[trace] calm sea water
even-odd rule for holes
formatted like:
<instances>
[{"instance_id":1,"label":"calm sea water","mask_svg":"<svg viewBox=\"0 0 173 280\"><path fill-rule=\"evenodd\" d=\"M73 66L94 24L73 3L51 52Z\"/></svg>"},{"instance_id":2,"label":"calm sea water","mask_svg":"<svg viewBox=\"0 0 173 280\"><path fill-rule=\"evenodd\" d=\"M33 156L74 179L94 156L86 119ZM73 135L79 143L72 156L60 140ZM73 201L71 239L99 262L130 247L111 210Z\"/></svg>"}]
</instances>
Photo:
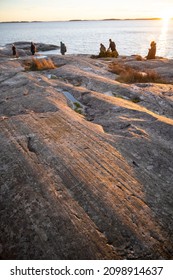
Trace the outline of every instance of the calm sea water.
<instances>
[{"instance_id":1,"label":"calm sea water","mask_svg":"<svg viewBox=\"0 0 173 280\"><path fill-rule=\"evenodd\" d=\"M44 22L22 23L0 23L0 46L17 41L30 41L48 43L60 45L60 41L64 41L67 46L68 52L70 54L98 54L101 41L108 48L109 38L115 41L119 55L129 55L138 54L144 56L146 55L151 41L155 40L157 44L157 55L170 58L173 58L173 20L168 21L158 20L117 20L115 21L80 21L58 22Z\"/></svg>"}]
</instances>

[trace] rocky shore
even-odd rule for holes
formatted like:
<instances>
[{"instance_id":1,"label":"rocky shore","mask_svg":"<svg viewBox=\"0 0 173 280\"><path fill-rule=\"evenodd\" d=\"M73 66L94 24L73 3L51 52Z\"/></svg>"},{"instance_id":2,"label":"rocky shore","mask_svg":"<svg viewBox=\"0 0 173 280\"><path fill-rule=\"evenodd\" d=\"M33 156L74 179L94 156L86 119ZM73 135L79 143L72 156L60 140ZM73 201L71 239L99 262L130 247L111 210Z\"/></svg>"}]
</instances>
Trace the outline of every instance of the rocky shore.
<instances>
[{"instance_id":1,"label":"rocky shore","mask_svg":"<svg viewBox=\"0 0 173 280\"><path fill-rule=\"evenodd\" d=\"M0 249L1 259L173 259L173 60L162 58L151 60L137 60L135 56L112 59L93 59L88 55L48 55L44 59L51 59L55 67L51 69L34 71L26 67L33 59L22 44L17 43L21 45L19 58L12 57L8 46L0 50L0 181L0 212L1 216ZM127 65L141 72L152 69L164 79L165 83L137 82L128 84L115 80L118 76L110 71L110 64L115 62L121 65ZM48 50L50 46L46 46L41 50ZM43 58L37 54L35 60Z\"/></svg>"}]
</instances>

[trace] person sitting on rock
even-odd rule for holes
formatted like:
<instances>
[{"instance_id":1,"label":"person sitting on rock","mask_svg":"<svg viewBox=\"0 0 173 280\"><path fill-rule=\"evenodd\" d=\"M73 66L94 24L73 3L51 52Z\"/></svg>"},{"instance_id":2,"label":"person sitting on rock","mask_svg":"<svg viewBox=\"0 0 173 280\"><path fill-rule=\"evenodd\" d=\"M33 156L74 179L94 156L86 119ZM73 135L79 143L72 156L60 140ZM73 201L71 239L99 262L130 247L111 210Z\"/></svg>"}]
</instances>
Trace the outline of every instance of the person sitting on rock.
<instances>
[{"instance_id":1,"label":"person sitting on rock","mask_svg":"<svg viewBox=\"0 0 173 280\"><path fill-rule=\"evenodd\" d=\"M106 55L106 48L101 42L100 46L100 50L99 57L105 57Z\"/></svg>"},{"instance_id":2,"label":"person sitting on rock","mask_svg":"<svg viewBox=\"0 0 173 280\"><path fill-rule=\"evenodd\" d=\"M67 50L66 45L62 42L60 42L60 51L62 55L65 55L65 53Z\"/></svg>"},{"instance_id":3,"label":"person sitting on rock","mask_svg":"<svg viewBox=\"0 0 173 280\"><path fill-rule=\"evenodd\" d=\"M156 51L156 45L155 41L152 41L150 45L151 48L149 49L148 54L146 58L149 59L155 59Z\"/></svg>"},{"instance_id":4,"label":"person sitting on rock","mask_svg":"<svg viewBox=\"0 0 173 280\"><path fill-rule=\"evenodd\" d=\"M12 46L12 52L13 56L16 56L17 52L16 54L16 48L14 44Z\"/></svg>"},{"instance_id":5,"label":"person sitting on rock","mask_svg":"<svg viewBox=\"0 0 173 280\"><path fill-rule=\"evenodd\" d=\"M31 51L32 55L34 55L36 51L36 48L34 43L32 41L31 43Z\"/></svg>"}]
</instances>

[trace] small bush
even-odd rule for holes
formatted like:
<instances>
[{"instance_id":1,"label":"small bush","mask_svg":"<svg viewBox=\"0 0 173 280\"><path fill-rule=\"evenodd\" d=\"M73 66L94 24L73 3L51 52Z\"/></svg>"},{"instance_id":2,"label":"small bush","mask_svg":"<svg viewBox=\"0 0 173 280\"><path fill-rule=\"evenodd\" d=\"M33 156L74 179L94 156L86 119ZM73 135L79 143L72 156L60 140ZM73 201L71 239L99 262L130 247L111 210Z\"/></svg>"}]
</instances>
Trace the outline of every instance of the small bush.
<instances>
[{"instance_id":1,"label":"small bush","mask_svg":"<svg viewBox=\"0 0 173 280\"><path fill-rule=\"evenodd\" d=\"M75 102L74 103L75 107L78 108L82 108L80 104L81 103Z\"/></svg>"},{"instance_id":2,"label":"small bush","mask_svg":"<svg viewBox=\"0 0 173 280\"><path fill-rule=\"evenodd\" d=\"M82 114L82 109L76 108L75 107L74 111L79 114Z\"/></svg>"},{"instance_id":3,"label":"small bush","mask_svg":"<svg viewBox=\"0 0 173 280\"><path fill-rule=\"evenodd\" d=\"M76 102L73 103L75 107L74 110L76 112L80 114L83 114L83 109L80 103Z\"/></svg>"}]
</instances>

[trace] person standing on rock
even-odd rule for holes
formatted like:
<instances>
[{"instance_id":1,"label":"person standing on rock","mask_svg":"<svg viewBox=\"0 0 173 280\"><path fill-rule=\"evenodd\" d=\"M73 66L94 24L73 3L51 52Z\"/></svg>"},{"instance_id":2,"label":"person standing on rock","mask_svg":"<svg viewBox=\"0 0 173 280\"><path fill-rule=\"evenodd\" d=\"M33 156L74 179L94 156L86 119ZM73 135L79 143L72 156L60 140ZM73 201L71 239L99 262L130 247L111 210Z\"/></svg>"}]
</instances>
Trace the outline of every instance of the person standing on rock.
<instances>
[{"instance_id":1,"label":"person standing on rock","mask_svg":"<svg viewBox=\"0 0 173 280\"><path fill-rule=\"evenodd\" d=\"M108 50L111 50L112 52L116 50L116 47L115 42L110 39L109 40L109 46Z\"/></svg>"},{"instance_id":2,"label":"person standing on rock","mask_svg":"<svg viewBox=\"0 0 173 280\"><path fill-rule=\"evenodd\" d=\"M12 46L12 52L13 56L16 56L17 52L16 54L16 48L14 44Z\"/></svg>"},{"instance_id":3,"label":"person standing on rock","mask_svg":"<svg viewBox=\"0 0 173 280\"><path fill-rule=\"evenodd\" d=\"M34 43L32 41L31 43L31 51L32 55L34 55L36 51L36 47Z\"/></svg>"},{"instance_id":4,"label":"person standing on rock","mask_svg":"<svg viewBox=\"0 0 173 280\"><path fill-rule=\"evenodd\" d=\"M112 56L117 58L119 54L118 53L116 49L116 45L115 42L110 39L109 40L109 47L107 51L109 54L110 49L112 53Z\"/></svg>"},{"instance_id":5,"label":"person standing on rock","mask_svg":"<svg viewBox=\"0 0 173 280\"><path fill-rule=\"evenodd\" d=\"M62 42L60 42L60 51L62 55L65 55L65 53L67 50L66 45Z\"/></svg>"}]
</instances>

